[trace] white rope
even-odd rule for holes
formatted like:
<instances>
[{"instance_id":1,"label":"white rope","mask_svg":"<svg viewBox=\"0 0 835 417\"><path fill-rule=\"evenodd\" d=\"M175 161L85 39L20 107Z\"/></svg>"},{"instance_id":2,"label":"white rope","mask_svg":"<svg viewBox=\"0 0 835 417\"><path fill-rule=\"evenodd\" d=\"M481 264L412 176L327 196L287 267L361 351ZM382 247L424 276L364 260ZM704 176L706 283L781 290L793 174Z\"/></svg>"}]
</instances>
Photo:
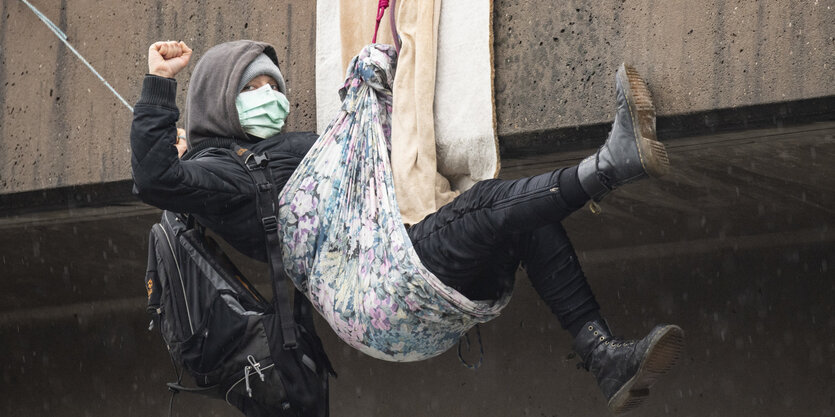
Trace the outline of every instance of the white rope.
<instances>
[{"instance_id":1,"label":"white rope","mask_svg":"<svg viewBox=\"0 0 835 417\"><path fill-rule=\"evenodd\" d=\"M133 108L94 68L67 40L67 35L56 25L31 4L26 0L20 0L32 10L39 19L43 21L70 50L88 67L110 91L119 98L120 101L133 113Z\"/></svg>"}]
</instances>

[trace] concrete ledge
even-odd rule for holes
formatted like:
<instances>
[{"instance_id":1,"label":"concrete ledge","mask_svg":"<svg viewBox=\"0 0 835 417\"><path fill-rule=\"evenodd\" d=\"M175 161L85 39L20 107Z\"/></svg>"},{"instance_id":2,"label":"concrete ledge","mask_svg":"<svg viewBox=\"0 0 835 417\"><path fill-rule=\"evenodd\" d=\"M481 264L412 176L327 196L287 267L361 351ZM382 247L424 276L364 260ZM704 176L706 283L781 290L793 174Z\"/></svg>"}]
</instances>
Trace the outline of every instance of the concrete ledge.
<instances>
[{"instance_id":1,"label":"concrete ledge","mask_svg":"<svg viewBox=\"0 0 835 417\"><path fill-rule=\"evenodd\" d=\"M835 95L810 99L714 110L681 115L661 116L657 119L658 136L667 141L682 138L761 128L779 127L816 122L835 121ZM132 180L116 181L54 188L0 195L0 217L8 217L20 214L63 209L137 203L137 199L132 193ZM595 148L604 142L610 128L609 122L506 135L500 137L500 151L506 168L513 159L545 154L565 153Z\"/></svg>"},{"instance_id":2,"label":"concrete ledge","mask_svg":"<svg viewBox=\"0 0 835 417\"><path fill-rule=\"evenodd\" d=\"M9 217L24 213L28 215L38 212L57 210L113 205L138 202L137 198L131 192L133 183L131 179L122 181L106 182L83 185L68 186L8 194L0 194L0 217Z\"/></svg>"},{"instance_id":3,"label":"concrete ledge","mask_svg":"<svg viewBox=\"0 0 835 417\"><path fill-rule=\"evenodd\" d=\"M660 116L657 120L657 131L659 137L665 140L749 129L776 127L814 122L835 120L835 95L810 99L719 109L680 115ZM594 148L603 143L611 127L609 122L595 124L567 127L500 136L500 147L502 158L510 159L546 153L563 152Z\"/></svg>"}]
</instances>

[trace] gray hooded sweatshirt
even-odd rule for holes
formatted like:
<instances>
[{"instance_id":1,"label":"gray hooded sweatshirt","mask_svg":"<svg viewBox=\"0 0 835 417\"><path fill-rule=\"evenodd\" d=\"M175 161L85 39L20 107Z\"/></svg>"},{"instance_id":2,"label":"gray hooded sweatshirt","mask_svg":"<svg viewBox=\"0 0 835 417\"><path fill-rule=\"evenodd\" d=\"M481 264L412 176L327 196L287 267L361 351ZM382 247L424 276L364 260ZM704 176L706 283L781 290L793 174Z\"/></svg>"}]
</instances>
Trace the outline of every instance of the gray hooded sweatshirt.
<instances>
[{"instance_id":1,"label":"gray hooded sweatshirt","mask_svg":"<svg viewBox=\"0 0 835 417\"><path fill-rule=\"evenodd\" d=\"M240 124L235 101L239 92L237 87L240 83L242 74L250 63L263 52L278 66L275 50L270 44L247 40L240 40L225 43L212 47L201 57L192 74L189 84L185 120L189 149L193 153L207 147L229 147L232 142L243 144L261 140L247 135Z\"/></svg>"}]
</instances>

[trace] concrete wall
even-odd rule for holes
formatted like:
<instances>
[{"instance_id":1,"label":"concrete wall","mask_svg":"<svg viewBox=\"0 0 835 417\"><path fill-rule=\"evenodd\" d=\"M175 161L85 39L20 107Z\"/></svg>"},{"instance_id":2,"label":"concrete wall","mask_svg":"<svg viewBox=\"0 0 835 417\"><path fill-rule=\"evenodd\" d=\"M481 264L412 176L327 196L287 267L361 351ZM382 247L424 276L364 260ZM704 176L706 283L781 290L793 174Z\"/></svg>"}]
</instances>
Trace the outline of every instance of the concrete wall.
<instances>
[{"instance_id":1,"label":"concrete wall","mask_svg":"<svg viewBox=\"0 0 835 417\"><path fill-rule=\"evenodd\" d=\"M716 0L703 2L640 0L601 3L588 0L545 2L522 0L495 0L494 19L497 118L500 136L604 122L611 119L613 74L620 61L632 62L647 77L661 115L682 114L707 110L835 95L835 3L831 0L792 2L777 0L745 1ZM0 10L0 194L130 178L127 135L132 115L91 72L49 31L21 1L6 0ZM215 43L240 38L252 38L276 43L294 109L287 128L303 131L314 127L314 48L315 2L307 0L283 1L148 1L125 2L84 0L52 2L37 0L31 2L62 29L72 43L130 104L136 101L146 65L146 47L159 39L183 39L199 54ZM181 107L191 66L181 77Z\"/></svg>"},{"instance_id":2,"label":"concrete wall","mask_svg":"<svg viewBox=\"0 0 835 417\"><path fill-rule=\"evenodd\" d=\"M129 130L132 114L59 40L22 1L3 0L0 10L0 102L0 194L63 186L130 179ZM315 2L305 0L289 1L137 1L133 2L81 0L43 1L33 0L33 4L68 35L69 41L131 105L138 99L142 79L147 70L147 47L156 40L183 40L195 50L195 59L211 46L224 41L245 38L267 41L276 45L282 71L288 85L293 114L288 123L288 130L311 130L314 126L314 84ZM178 105L183 108L192 63L178 78L179 83Z\"/></svg>"},{"instance_id":3,"label":"concrete wall","mask_svg":"<svg viewBox=\"0 0 835 417\"><path fill-rule=\"evenodd\" d=\"M621 62L631 63L646 77L660 115L682 114L707 110L835 95L835 5L834 1L730 0L689 1L685 0L632 0L605 2L585 0L562 1L547 5L542 2L518 0L498 0L495 4L494 22L497 112L500 135L608 121L612 118L614 71Z\"/></svg>"}]
</instances>

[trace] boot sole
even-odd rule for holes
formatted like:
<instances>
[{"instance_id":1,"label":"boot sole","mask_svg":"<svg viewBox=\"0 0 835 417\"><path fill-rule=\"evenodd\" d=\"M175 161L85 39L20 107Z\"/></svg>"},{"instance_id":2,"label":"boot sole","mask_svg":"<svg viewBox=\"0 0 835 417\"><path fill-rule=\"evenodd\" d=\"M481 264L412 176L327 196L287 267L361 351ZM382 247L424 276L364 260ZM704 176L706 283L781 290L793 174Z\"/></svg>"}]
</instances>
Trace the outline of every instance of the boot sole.
<instances>
[{"instance_id":1,"label":"boot sole","mask_svg":"<svg viewBox=\"0 0 835 417\"><path fill-rule=\"evenodd\" d=\"M663 375L670 371L676 364L680 358L684 345L684 334L682 329L675 325L669 325L656 334L636 374L607 402L610 409L614 414L621 414L631 411L643 404L649 394L649 388Z\"/></svg>"},{"instance_id":2,"label":"boot sole","mask_svg":"<svg viewBox=\"0 0 835 417\"><path fill-rule=\"evenodd\" d=\"M643 168L650 176L661 177L669 172L670 161L664 144L657 140L656 129L656 115L650 92L644 80L632 66L622 64L617 73L625 87L627 103L632 118L639 155Z\"/></svg>"}]
</instances>

